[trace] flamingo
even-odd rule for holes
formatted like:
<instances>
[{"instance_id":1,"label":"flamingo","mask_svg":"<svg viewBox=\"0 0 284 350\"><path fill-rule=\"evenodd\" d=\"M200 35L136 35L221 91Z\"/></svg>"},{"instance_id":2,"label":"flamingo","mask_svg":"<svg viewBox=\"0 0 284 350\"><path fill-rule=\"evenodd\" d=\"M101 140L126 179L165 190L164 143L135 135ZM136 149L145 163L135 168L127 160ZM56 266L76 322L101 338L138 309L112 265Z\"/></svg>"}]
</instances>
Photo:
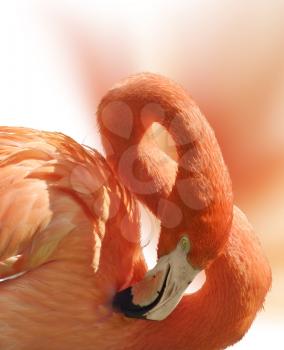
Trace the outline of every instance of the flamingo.
<instances>
[{"instance_id":1,"label":"flamingo","mask_svg":"<svg viewBox=\"0 0 284 350\"><path fill-rule=\"evenodd\" d=\"M0 306L0 349L46 349L65 350L74 349L125 350L154 349L207 350L222 349L240 340L250 327L257 313L261 308L271 284L271 271L259 241L244 213L234 205L230 177L213 131L194 102L179 85L159 75L144 73L128 78L112 88L101 101L98 108L97 119L106 157L60 133L44 132L26 128L0 127L0 189L1 193L0 210ZM140 216L138 200L148 207L161 222L157 265L148 271L140 242ZM173 158L145 134L154 123L162 125L172 137L176 154ZM202 288L192 294L183 294L188 285L201 270L205 270L206 280Z\"/></svg>"}]
</instances>

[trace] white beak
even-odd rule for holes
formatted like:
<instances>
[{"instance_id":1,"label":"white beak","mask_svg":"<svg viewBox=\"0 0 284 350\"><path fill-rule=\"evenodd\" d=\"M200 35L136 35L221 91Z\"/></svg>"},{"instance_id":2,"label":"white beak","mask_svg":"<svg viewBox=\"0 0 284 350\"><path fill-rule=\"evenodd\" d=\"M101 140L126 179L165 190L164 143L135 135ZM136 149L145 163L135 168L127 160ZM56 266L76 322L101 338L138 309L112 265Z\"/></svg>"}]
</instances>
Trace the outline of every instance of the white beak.
<instances>
[{"instance_id":1,"label":"white beak","mask_svg":"<svg viewBox=\"0 0 284 350\"><path fill-rule=\"evenodd\" d=\"M199 272L199 270L192 267L187 260L187 255L189 251L189 239L184 235L177 245L176 249L169 254L164 256L159 259L156 265L152 270L148 271L143 280L132 286L116 294L113 304L115 308L119 310L129 317L144 318L151 320L163 320L173 311L179 302L185 290Z\"/></svg>"}]
</instances>

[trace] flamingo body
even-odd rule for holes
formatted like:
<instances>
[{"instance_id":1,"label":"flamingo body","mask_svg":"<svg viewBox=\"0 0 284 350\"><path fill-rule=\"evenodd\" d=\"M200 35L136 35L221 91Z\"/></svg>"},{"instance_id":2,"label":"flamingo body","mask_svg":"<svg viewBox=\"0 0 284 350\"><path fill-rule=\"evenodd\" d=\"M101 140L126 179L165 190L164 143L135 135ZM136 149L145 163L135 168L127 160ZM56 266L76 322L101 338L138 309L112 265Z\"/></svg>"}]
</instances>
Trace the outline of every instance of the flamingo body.
<instances>
[{"instance_id":1,"label":"flamingo body","mask_svg":"<svg viewBox=\"0 0 284 350\"><path fill-rule=\"evenodd\" d=\"M138 234L139 216L135 203L127 191L119 185L105 161L97 152L84 148L71 139L61 134L39 132L31 129L1 127L0 133L1 153L1 169L0 173L1 191L0 219L1 225L0 252L1 256L0 275L2 279L7 278L0 285L0 302L1 306L0 327L0 349L56 349L91 349L99 343L102 329L96 331L98 323L108 324L111 310L111 299L115 291L136 278L142 278L146 268L141 254ZM8 278L22 272L23 275L13 279ZM132 233L131 240L127 239L130 231ZM90 332L91 339L83 334ZM46 343L41 339L49 339Z\"/></svg>"}]
</instances>

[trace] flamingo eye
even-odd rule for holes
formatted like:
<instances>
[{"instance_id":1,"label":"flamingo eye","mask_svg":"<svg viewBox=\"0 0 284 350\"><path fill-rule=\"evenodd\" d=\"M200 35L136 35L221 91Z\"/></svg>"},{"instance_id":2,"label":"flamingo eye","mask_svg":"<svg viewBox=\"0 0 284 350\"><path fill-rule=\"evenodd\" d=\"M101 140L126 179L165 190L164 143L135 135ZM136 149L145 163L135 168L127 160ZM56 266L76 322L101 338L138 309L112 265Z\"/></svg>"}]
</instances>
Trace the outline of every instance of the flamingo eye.
<instances>
[{"instance_id":1,"label":"flamingo eye","mask_svg":"<svg viewBox=\"0 0 284 350\"><path fill-rule=\"evenodd\" d=\"M188 237L186 236L182 236L181 241L180 239L180 244L183 251L187 253L189 252L190 246L190 242Z\"/></svg>"}]
</instances>

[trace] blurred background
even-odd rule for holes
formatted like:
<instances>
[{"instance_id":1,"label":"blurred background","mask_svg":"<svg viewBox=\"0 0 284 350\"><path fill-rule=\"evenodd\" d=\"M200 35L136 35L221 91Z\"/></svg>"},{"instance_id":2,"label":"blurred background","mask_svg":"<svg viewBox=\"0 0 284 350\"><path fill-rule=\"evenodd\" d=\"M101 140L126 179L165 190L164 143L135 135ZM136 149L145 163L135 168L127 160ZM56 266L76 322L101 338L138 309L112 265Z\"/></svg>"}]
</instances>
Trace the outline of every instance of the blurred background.
<instances>
[{"instance_id":1,"label":"blurred background","mask_svg":"<svg viewBox=\"0 0 284 350\"><path fill-rule=\"evenodd\" d=\"M201 1L160 1L76 1L71 0L43 1L11 0L0 2L0 124L23 126L66 133L79 141L101 150L94 117L97 103L103 94L120 79L134 73L148 71L164 74L182 84L190 93L214 128L232 177L236 204L247 214L261 240L271 264L273 273L273 285L266 301L264 311L260 313L248 334L233 349L283 349L284 311L284 209L284 1ZM158 223L145 210L143 216L143 230L146 236L145 242L151 241L146 250L149 265L153 264L155 259L154 246L157 239Z\"/></svg>"}]
</instances>

